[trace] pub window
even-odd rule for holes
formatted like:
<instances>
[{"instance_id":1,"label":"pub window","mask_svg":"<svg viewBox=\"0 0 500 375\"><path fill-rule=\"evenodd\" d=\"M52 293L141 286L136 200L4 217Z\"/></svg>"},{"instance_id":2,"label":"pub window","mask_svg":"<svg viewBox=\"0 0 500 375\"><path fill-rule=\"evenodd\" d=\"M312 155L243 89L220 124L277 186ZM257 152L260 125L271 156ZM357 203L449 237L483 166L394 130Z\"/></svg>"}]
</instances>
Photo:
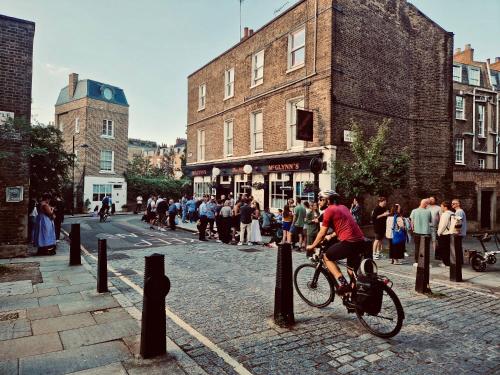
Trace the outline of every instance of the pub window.
<instances>
[{"instance_id":1,"label":"pub window","mask_svg":"<svg viewBox=\"0 0 500 375\"><path fill-rule=\"evenodd\" d=\"M251 181L250 180L248 175L244 174L240 175L236 175L235 178L235 196L239 198L240 194L245 194L250 195L252 191Z\"/></svg>"},{"instance_id":2,"label":"pub window","mask_svg":"<svg viewBox=\"0 0 500 375\"><path fill-rule=\"evenodd\" d=\"M279 209L283 209L288 199L293 198L293 181L292 174L282 173L270 173L270 182L271 186L270 193L271 195L270 200L271 204L271 208L275 210Z\"/></svg>"},{"instance_id":3,"label":"pub window","mask_svg":"<svg viewBox=\"0 0 500 375\"><path fill-rule=\"evenodd\" d=\"M304 173L296 173L295 186L295 197L299 197L303 201L314 201L314 191L310 189L314 181L314 175L311 173L302 172Z\"/></svg>"}]
</instances>

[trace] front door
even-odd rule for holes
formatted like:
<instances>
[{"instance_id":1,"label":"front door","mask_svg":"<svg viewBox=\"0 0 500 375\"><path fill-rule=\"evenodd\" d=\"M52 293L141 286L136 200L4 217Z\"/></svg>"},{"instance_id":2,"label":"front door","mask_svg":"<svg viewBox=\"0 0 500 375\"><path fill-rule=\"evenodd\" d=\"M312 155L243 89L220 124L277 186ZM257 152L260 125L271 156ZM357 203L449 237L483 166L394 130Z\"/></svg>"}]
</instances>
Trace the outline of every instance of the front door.
<instances>
[{"instance_id":1,"label":"front door","mask_svg":"<svg viewBox=\"0 0 500 375\"><path fill-rule=\"evenodd\" d=\"M491 213L492 200L493 192L491 191L481 191L481 228L484 229L491 229L491 217L492 211Z\"/></svg>"}]
</instances>

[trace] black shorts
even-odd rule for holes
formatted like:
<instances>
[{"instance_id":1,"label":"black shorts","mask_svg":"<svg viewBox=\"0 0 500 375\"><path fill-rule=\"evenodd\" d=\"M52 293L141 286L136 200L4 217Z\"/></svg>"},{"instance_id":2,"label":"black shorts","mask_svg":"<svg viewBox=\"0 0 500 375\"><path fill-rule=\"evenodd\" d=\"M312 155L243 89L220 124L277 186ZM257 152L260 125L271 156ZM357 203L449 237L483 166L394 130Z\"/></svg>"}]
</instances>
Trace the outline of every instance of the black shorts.
<instances>
[{"instance_id":1,"label":"black shorts","mask_svg":"<svg viewBox=\"0 0 500 375\"><path fill-rule=\"evenodd\" d=\"M385 231L383 232L375 232L375 239L378 240L383 240L385 237Z\"/></svg>"},{"instance_id":2,"label":"black shorts","mask_svg":"<svg viewBox=\"0 0 500 375\"><path fill-rule=\"evenodd\" d=\"M303 234L303 227L298 227L294 225L293 224L291 229L294 229L290 231L293 233L291 234L297 234L295 235Z\"/></svg>"},{"instance_id":3,"label":"black shorts","mask_svg":"<svg viewBox=\"0 0 500 375\"><path fill-rule=\"evenodd\" d=\"M355 270L359 268L361 261L361 255L364 253L366 244L364 240L355 242L341 241L334 244L327 249L326 253L326 257L331 261L335 261L343 259L347 259L347 266Z\"/></svg>"}]
</instances>

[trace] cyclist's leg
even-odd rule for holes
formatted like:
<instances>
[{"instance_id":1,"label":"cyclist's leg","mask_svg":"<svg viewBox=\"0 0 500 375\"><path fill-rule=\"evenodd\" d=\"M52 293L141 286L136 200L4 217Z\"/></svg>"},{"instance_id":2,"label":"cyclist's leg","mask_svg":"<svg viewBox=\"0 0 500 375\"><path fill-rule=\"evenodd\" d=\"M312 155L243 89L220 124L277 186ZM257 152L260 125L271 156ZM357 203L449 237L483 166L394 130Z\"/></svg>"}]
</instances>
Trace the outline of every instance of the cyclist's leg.
<instances>
[{"instance_id":1,"label":"cyclist's leg","mask_svg":"<svg viewBox=\"0 0 500 375\"><path fill-rule=\"evenodd\" d=\"M333 276L337 279L343 276L342 272L335 262L337 260L343 259L347 258L350 254L351 249L348 242L341 241L334 244L328 248L323 259L328 269Z\"/></svg>"}]
</instances>

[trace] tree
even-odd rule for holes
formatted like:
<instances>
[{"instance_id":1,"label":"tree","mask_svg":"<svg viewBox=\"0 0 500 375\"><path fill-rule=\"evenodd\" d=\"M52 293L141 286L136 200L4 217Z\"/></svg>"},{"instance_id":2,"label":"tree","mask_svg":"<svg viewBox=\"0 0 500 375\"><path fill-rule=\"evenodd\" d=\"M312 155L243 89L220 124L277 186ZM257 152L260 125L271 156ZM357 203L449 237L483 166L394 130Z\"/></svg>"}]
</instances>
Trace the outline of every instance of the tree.
<instances>
[{"instance_id":1,"label":"tree","mask_svg":"<svg viewBox=\"0 0 500 375\"><path fill-rule=\"evenodd\" d=\"M360 196L365 194L389 196L395 189L403 188L407 185L410 156L406 147L398 150L387 148L390 119L384 119L381 124L377 124L377 132L375 136L367 140L359 123L352 121L351 126L353 141L351 145L353 156L353 161L340 161L336 162L336 174L337 188L344 196L349 197Z\"/></svg>"}]
</instances>

